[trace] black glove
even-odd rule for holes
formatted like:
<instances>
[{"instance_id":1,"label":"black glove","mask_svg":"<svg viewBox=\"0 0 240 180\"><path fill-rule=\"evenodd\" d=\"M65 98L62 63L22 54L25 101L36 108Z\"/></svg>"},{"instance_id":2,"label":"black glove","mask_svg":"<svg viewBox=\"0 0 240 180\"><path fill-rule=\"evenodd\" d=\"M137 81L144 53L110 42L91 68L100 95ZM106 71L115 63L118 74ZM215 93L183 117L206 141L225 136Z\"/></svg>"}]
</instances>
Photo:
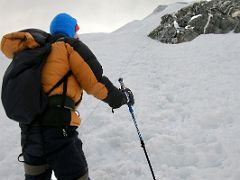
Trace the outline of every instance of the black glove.
<instances>
[{"instance_id":1,"label":"black glove","mask_svg":"<svg viewBox=\"0 0 240 180\"><path fill-rule=\"evenodd\" d=\"M129 88L124 88L126 89L120 89L124 94L125 96L123 102L123 104L130 104L131 106L134 105L135 101L134 100L134 96L132 92Z\"/></svg>"}]
</instances>

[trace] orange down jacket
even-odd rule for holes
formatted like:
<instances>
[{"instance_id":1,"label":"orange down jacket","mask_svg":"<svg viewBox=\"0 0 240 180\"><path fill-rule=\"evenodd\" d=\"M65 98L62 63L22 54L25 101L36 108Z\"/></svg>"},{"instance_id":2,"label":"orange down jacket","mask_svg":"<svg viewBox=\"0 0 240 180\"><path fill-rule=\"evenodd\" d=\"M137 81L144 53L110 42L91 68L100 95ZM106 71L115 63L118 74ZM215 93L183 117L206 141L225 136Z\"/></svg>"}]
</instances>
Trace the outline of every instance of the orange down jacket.
<instances>
[{"instance_id":1,"label":"orange down jacket","mask_svg":"<svg viewBox=\"0 0 240 180\"><path fill-rule=\"evenodd\" d=\"M35 29L30 29L8 34L2 37L1 46L2 52L9 58L13 58L15 54L26 49L40 46L48 42L52 43L52 48L42 71L42 86L44 91L47 92L70 70L72 71L72 75L68 78L67 91L67 96L71 98L74 102L79 104L83 91L83 90L101 100L109 104L113 108L118 108L123 104L125 96L122 92L115 87L107 77L103 76L103 71L102 67L95 56L85 44L79 40L67 37L61 34L53 36L43 31ZM71 121L70 125L75 126L80 126L80 117L78 117L76 113L72 112L71 115ZM57 95L61 95L63 91L63 84L52 91L49 96Z\"/></svg>"}]
</instances>

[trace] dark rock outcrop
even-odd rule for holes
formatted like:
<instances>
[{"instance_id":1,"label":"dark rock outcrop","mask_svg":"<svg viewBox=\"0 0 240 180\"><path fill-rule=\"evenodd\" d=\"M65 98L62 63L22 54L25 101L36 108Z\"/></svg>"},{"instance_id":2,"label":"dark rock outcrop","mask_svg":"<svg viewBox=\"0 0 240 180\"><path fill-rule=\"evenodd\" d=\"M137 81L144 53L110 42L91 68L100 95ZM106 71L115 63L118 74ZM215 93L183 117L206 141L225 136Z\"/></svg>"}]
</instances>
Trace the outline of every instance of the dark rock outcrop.
<instances>
[{"instance_id":1,"label":"dark rock outcrop","mask_svg":"<svg viewBox=\"0 0 240 180\"><path fill-rule=\"evenodd\" d=\"M213 0L211 1L203 1L197 2L189 6L182 8L177 13L167 14L161 17L161 24L149 34L149 37L153 38L165 43L179 43L193 40L195 38L201 34L218 33L227 33L232 31L236 33L240 32L240 0Z\"/></svg>"}]
</instances>

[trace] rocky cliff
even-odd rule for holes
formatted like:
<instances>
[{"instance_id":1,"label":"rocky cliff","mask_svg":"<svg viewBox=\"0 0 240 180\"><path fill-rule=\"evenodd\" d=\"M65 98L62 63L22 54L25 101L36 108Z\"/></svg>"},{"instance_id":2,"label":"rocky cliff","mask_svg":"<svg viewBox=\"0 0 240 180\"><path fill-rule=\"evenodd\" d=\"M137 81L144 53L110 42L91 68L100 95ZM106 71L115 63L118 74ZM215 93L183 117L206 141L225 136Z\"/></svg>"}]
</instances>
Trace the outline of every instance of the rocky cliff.
<instances>
[{"instance_id":1,"label":"rocky cliff","mask_svg":"<svg viewBox=\"0 0 240 180\"><path fill-rule=\"evenodd\" d=\"M209 1L202 1L194 3L188 6L183 8L176 12L171 14L167 14L161 17L160 25L149 34L149 37L160 41L166 43L179 43L193 40L195 38L201 34L216 33L227 33L232 31L236 33L240 33L240 0L213 0Z\"/></svg>"}]
</instances>

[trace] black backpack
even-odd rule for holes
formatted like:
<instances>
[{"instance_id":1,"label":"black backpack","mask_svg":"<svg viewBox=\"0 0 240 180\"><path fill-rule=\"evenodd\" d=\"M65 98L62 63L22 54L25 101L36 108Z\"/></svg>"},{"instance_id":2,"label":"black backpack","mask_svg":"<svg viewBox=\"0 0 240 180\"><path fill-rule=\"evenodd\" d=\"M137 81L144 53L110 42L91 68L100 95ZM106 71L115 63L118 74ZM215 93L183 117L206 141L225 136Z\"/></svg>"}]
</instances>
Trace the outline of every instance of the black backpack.
<instances>
[{"instance_id":1,"label":"black backpack","mask_svg":"<svg viewBox=\"0 0 240 180\"><path fill-rule=\"evenodd\" d=\"M16 54L5 72L3 79L1 99L4 108L7 116L11 119L23 124L31 124L35 120L37 116L42 114L46 108L48 104L48 96L55 88L59 86L67 79L71 72L69 72L53 86L49 92L44 93L41 85L41 74L42 68L51 50L51 45L52 44L48 43L43 46L32 49L27 49L23 51Z\"/></svg>"}]
</instances>

